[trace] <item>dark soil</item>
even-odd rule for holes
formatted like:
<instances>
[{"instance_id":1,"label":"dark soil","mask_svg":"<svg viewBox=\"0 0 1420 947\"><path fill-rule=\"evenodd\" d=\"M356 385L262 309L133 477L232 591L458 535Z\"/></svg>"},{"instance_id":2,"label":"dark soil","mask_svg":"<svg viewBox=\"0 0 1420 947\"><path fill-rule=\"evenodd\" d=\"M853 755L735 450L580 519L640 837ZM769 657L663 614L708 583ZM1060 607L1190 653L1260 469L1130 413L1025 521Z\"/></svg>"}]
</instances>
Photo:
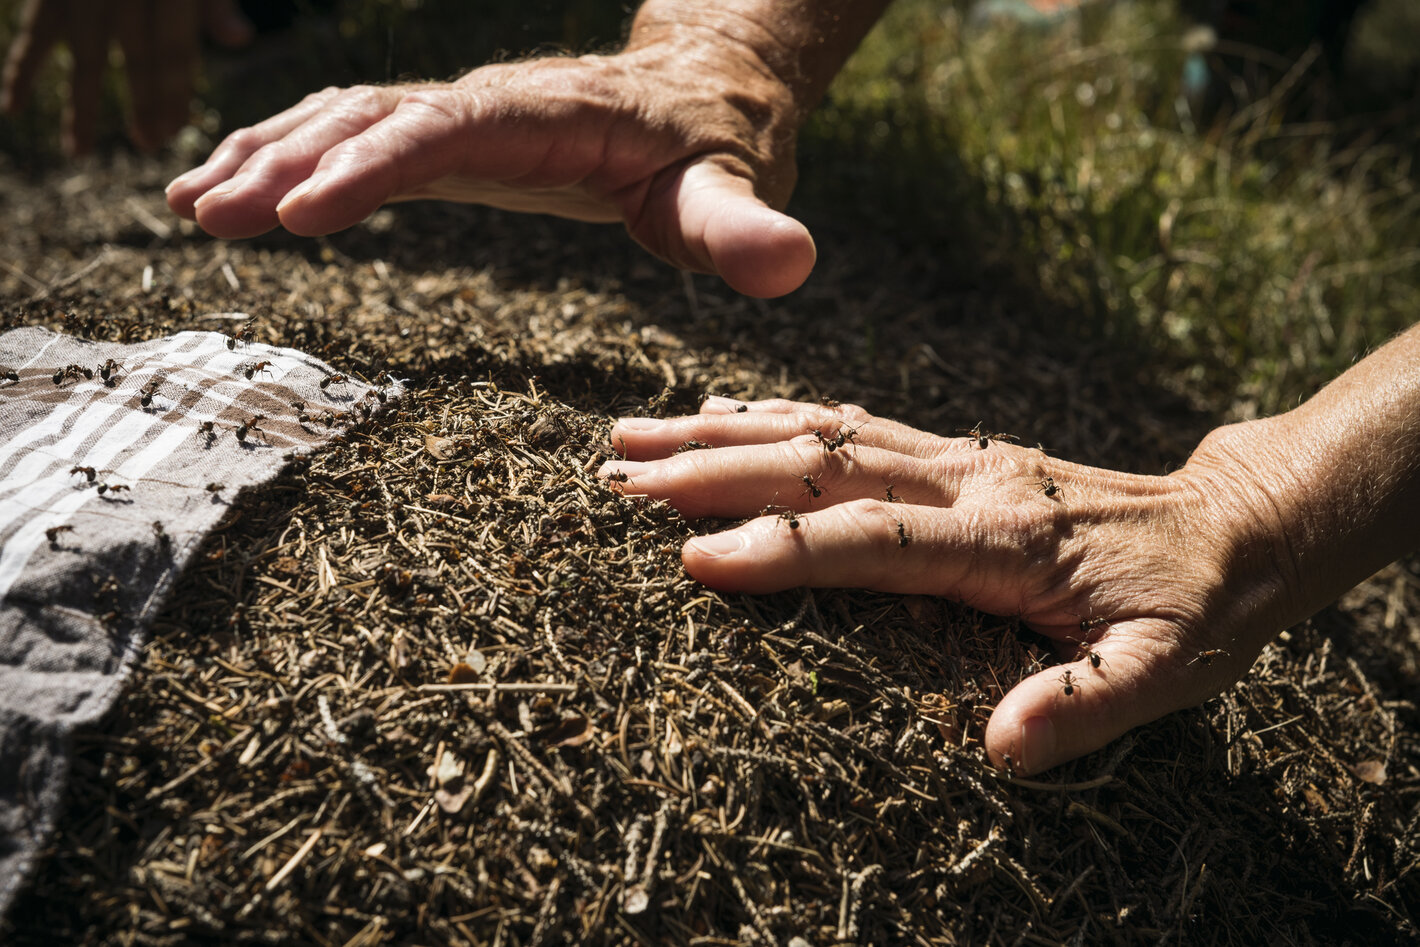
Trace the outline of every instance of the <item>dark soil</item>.
<instances>
[{"instance_id":1,"label":"dark soil","mask_svg":"<svg viewBox=\"0 0 1420 947\"><path fill-rule=\"evenodd\" d=\"M1178 464L1228 407L1188 393L1167 367L1078 323L992 263L941 270L938 247L808 210L824 255L808 288L782 301L756 303L653 262L616 230L447 206L405 205L333 238L215 242L167 214L160 189L180 165L121 156L36 177L0 170L2 325L41 324L89 338L145 338L213 324L208 313L249 312L260 340L315 351L342 371L406 377L410 393L392 410L256 494L244 495L179 584L121 704L103 725L80 734L68 806L46 861L10 916L5 944L326 944L1345 943L1413 943L1420 777L1420 563L1391 565L1332 608L1279 637L1240 684L1203 707L1171 715L1039 780L1007 779L983 763L983 725L1000 694L1052 653L1015 622L939 600L836 590L744 598L710 593L683 574L678 547L699 525L660 505L622 498L594 477L615 415L690 412L706 390L741 397L830 395L941 433L983 422L1072 459L1152 473Z\"/></svg>"}]
</instances>

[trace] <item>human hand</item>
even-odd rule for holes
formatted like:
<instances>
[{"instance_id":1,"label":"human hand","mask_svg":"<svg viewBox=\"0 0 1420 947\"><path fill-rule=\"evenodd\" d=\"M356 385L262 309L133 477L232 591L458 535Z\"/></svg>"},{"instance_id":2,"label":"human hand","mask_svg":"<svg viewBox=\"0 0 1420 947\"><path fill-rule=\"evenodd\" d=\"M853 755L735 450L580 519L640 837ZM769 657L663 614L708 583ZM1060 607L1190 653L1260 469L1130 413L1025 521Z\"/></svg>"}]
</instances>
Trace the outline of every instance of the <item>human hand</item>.
<instances>
[{"instance_id":1,"label":"human hand","mask_svg":"<svg viewBox=\"0 0 1420 947\"><path fill-rule=\"evenodd\" d=\"M67 154L80 155L93 150L103 78L107 66L110 43L116 38L123 47L132 105L130 135L135 144L148 151L158 147L187 123L199 56L199 30L203 28L218 42L228 46L242 46L251 39L251 27L232 0L205 0L200 5L187 0L29 0L22 13L20 26L8 52L0 92L0 109L15 115L31 95L36 77L55 45L67 44L73 59L70 95L63 121L62 143Z\"/></svg>"},{"instance_id":2,"label":"human hand","mask_svg":"<svg viewBox=\"0 0 1420 947\"><path fill-rule=\"evenodd\" d=\"M733 288L753 296L777 296L797 288L808 276L815 258L813 241L804 225L780 212L794 185L795 104L786 88L741 47L726 40L708 41L703 30L690 39L677 33L609 57L554 58L483 67L454 82L324 90L271 119L228 136L205 164L177 178L167 190L170 207L218 237L251 237L280 225L297 234L319 235L354 225L386 202L425 198L469 202L593 221L622 221L636 241L676 267L721 275Z\"/></svg>"},{"instance_id":3,"label":"human hand","mask_svg":"<svg viewBox=\"0 0 1420 947\"><path fill-rule=\"evenodd\" d=\"M764 593L795 587L858 587L893 593L941 595L999 615L1018 615L1028 627L1054 640L1065 662L1026 677L1002 698L989 721L984 742L994 764L1035 773L1101 747L1133 727L1214 696L1239 678L1273 634L1301 616L1283 529L1251 473L1235 461L1256 431L1243 424L1214 431L1183 468L1167 476L1132 475L1073 464L1001 440L931 435L848 406L832 408L782 400L742 404L710 397L696 416L665 420L623 419L611 430L612 443L627 456L602 467L626 493L666 499L686 517L754 517L742 526L686 542L682 559L691 576L721 590ZM672 453L691 439L718 448ZM829 440L844 432L844 445L830 452L814 430Z\"/></svg>"}]
</instances>

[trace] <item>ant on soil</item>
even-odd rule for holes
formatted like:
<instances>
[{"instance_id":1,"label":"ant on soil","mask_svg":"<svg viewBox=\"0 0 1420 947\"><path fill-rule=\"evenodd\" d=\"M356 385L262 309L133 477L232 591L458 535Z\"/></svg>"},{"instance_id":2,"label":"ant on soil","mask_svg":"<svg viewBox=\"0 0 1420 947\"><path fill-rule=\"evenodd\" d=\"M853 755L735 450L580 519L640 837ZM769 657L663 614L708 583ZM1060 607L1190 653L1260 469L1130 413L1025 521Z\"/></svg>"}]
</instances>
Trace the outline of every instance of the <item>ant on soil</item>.
<instances>
[{"instance_id":1,"label":"ant on soil","mask_svg":"<svg viewBox=\"0 0 1420 947\"><path fill-rule=\"evenodd\" d=\"M89 483L95 482L97 472L95 468L87 466L73 466L69 472L71 476L77 474L83 474Z\"/></svg>"},{"instance_id":2,"label":"ant on soil","mask_svg":"<svg viewBox=\"0 0 1420 947\"><path fill-rule=\"evenodd\" d=\"M963 433L974 440L978 448L984 450L989 447L991 441L995 440L1009 442L1013 442L1019 439L1013 435L997 432L995 433L983 430L981 421L977 423L972 429L958 429L959 433Z\"/></svg>"},{"instance_id":3,"label":"ant on soil","mask_svg":"<svg viewBox=\"0 0 1420 947\"><path fill-rule=\"evenodd\" d=\"M1202 662L1206 666L1210 666L1213 660L1220 656L1230 656L1230 652L1224 649L1207 649L1209 650L1200 651L1194 659L1188 662L1186 666L1191 666L1196 663Z\"/></svg>"},{"instance_id":4,"label":"ant on soil","mask_svg":"<svg viewBox=\"0 0 1420 947\"><path fill-rule=\"evenodd\" d=\"M1063 691L1066 696L1071 696L1076 688L1080 686L1077 679L1068 668L1058 679L1063 685Z\"/></svg>"},{"instance_id":5,"label":"ant on soil","mask_svg":"<svg viewBox=\"0 0 1420 947\"><path fill-rule=\"evenodd\" d=\"M1038 492L1042 492L1046 497L1054 497L1058 494L1063 501L1063 489L1054 482L1053 477L1045 476L1038 484L1039 489Z\"/></svg>"},{"instance_id":6,"label":"ant on soil","mask_svg":"<svg viewBox=\"0 0 1420 947\"><path fill-rule=\"evenodd\" d=\"M242 369L244 375L246 379L251 380L256 373L271 375L267 367L272 364L269 360L263 360L250 363Z\"/></svg>"},{"instance_id":7,"label":"ant on soil","mask_svg":"<svg viewBox=\"0 0 1420 947\"><path fill-rule=\"evenodd\" d=\"M52 544L55 544L60 534L75 532L75 527L70 525L51 526L44 531L48 541Z\"/></svg>"},{"instance_id":8,"label":"ant on soil","mask_svg":"<svg viewBox=\"0 0 1420 947\"><path fill-rule=\"evenodd\" d=\"M806 473L799 478L805 485L804 493L811 494L813 498L819 498L822 494L823 490L818 481L812 474Z\"/></svg>"}]
</instances>

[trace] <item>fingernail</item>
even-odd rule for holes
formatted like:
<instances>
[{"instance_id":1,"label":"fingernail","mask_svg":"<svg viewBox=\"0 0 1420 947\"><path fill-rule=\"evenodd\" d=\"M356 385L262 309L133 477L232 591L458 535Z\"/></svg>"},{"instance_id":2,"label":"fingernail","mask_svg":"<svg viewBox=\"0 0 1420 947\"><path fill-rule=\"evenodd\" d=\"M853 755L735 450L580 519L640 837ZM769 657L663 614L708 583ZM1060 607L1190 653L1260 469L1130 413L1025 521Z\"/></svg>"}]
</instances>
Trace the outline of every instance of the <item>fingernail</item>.
<instances>
[{"instance_id":1,"label":"fingernail","mask_svg":"<svg viewBox=\"0 0 1420 947\"><path fill-rule=\"evenodd\" d=\"M745 537L740 532L728 532L692 539L687 543L694 551L706 557L714 558L732 554L737 552L745 546Z\"/></svg>"},{"instance_id":2,"label":"fingernail","mask_svg":"<svg viewBox=\"0 0 1420 947\"><path fill-rule=\"evenodd\" d=\"M1020 745L1022 768L1026 774L1035 774L1053 765L1057 747L1057 738L1054 725L1050 718L1043 716L1035 716L1027 719L1022 723L1020 734Z\"/></svg>"},{"instance_id":3,"label":"fingernail","mask_svg":"<svg viewBox=\"0 0 1420 947\"><path fill-rule=\"evenodd\" d=\"M618 419L615 426L628 431L650 432L659 428L665 423L661 419L640 417L627 417Z\"/></svg>"},{"instance_id":4,"label":"fingernail","mask_svg":"<svg viewBox=\"0 0 1420 947\"><path fill-rule=\"evenodd\" d=\"M313 175L301 184L297 186L287 193L278 204L276 208L278 214L282 212L287 206L308 196L320 187L324 181L324 175Z\"/></svg>"}]
</instances>

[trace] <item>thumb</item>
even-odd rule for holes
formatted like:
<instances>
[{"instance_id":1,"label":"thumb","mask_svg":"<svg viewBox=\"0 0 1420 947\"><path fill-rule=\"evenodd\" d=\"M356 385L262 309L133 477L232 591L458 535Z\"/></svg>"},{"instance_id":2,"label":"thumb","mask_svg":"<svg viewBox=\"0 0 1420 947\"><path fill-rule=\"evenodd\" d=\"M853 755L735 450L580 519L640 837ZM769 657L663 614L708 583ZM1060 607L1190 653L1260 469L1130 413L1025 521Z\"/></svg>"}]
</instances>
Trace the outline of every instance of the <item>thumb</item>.
<instances>
[{"instance_id":1,"label":"thumb","mask_svg":"<svg viewBox=\"0 0 1420 947\"><path fill-rule=\"evenodd\" d=\"M1111 636L1090 647L1099 664L1088 654L1084 659L1051 667L1019 682L998 704L986 728L986 746L993 763L1011 768L1023 775L1038 773L1103 747L1132 728L1154 720L1170 712L1193 705L1222 690L1226 670L1189 665L1171 649L1146 646L1171 640L1157 629L1128 629L1112 627Z\"/></svg>"},{"instance_id":2,"label":"thumb","mask_svg":"<svg viewBox=\"0 0 1420 947\"><path fill-rule=\"evenodd\" d=\"M738 292L755 297L773 297L787 294L804 284L816 261L816 249L809 231L801 222L769 207L754 193L752 181L708 160L689 164L673 187L655 200L663 206L648 208L647 226L633 230L631 234L648 248L684 268L716 273ZM673 252L678 246L684 253Z\"/></svg>"}]
</instances>

